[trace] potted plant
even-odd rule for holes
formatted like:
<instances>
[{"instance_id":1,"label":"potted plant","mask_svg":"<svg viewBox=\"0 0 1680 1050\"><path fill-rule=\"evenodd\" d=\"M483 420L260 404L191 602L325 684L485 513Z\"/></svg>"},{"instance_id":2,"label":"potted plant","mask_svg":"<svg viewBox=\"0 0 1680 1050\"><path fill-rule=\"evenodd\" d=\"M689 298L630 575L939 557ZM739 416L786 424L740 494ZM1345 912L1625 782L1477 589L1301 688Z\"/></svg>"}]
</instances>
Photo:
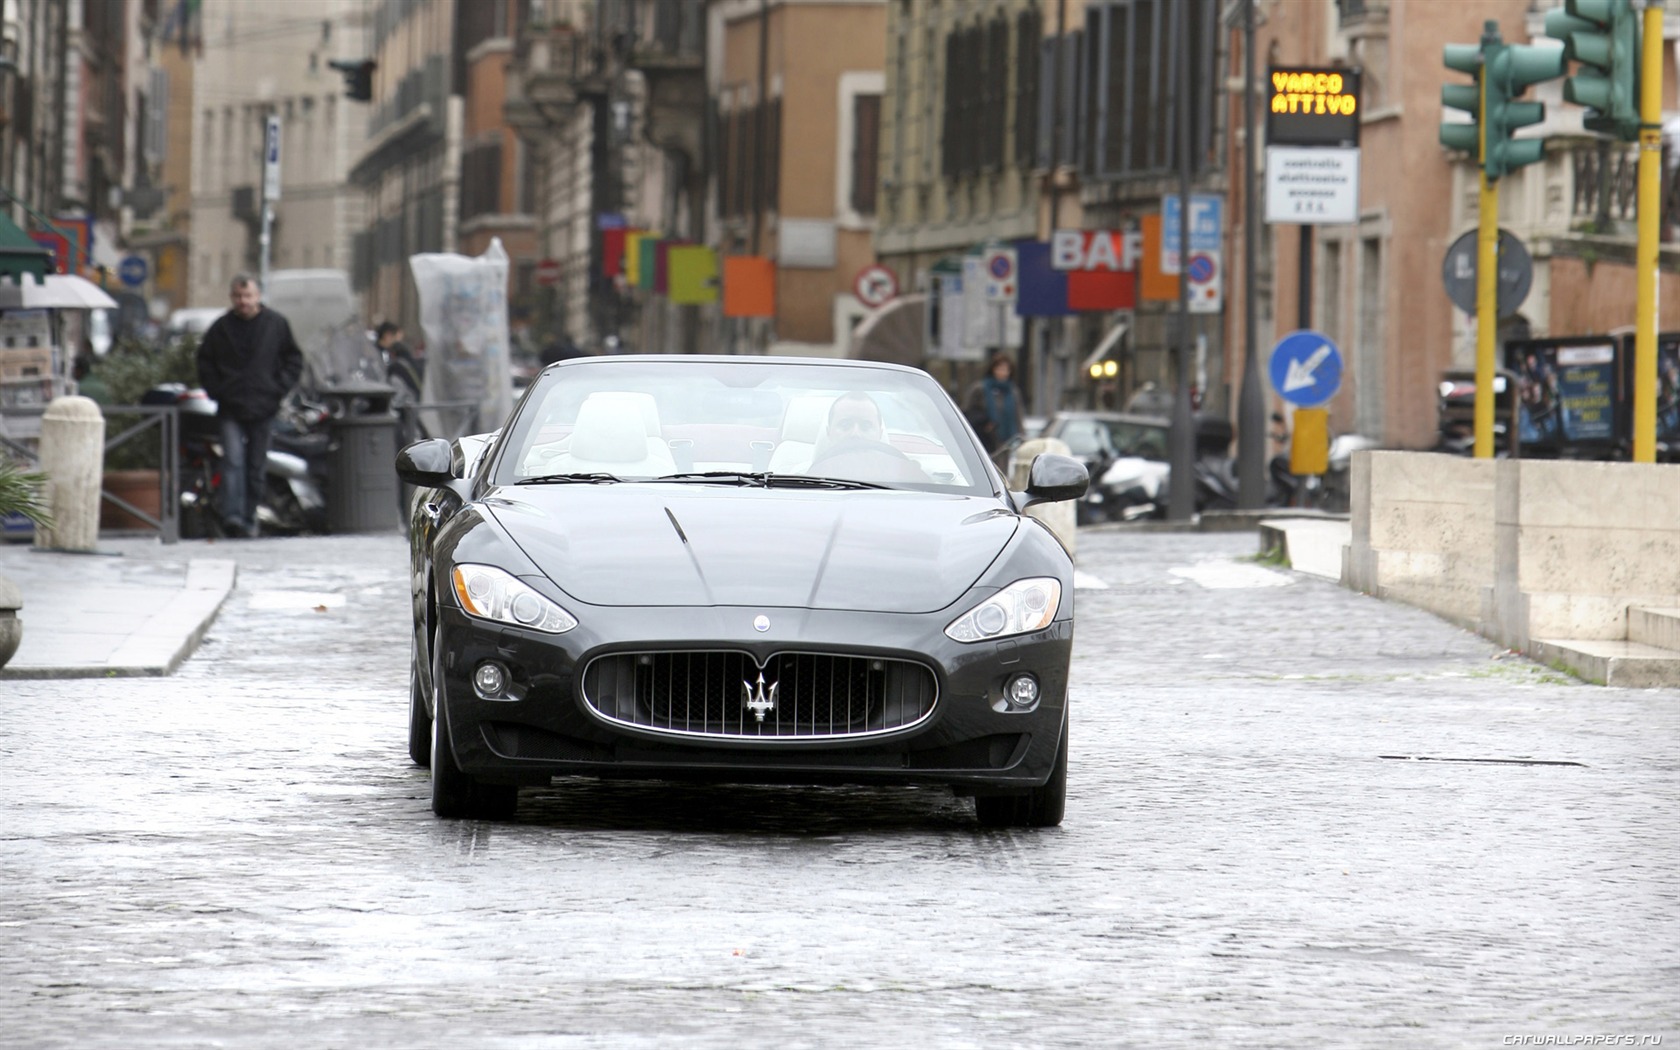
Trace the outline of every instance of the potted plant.
<instances>
[{"instance_id":1,"label":"potted plant","mask_svg":"<svg viewBox=\"0 0 1680 1050\"><path fill-rule=\"evenodd\" d=\"M44 494L45 476L39 473L27 472L7 457L0 455L0 519L18 514L39 527L49 527L51 522ZM4 666L16 652L21 642L22 622L18 614L22 606L21 590L10 580L0 575L0 667Z\"/></svg>"},{"instance_id":2,"label":"potted plant","mask_svg":"<svg viewBox=\"0 0 1680 1050\"><path fill-rule=\"evenodd\" d=\"M163 383L177 382L196 387L196 340L189 337L157 349L140 343L120 343L93 368L108 390L109 405L139 405L147 391ZM154 516L159 514L161 453L157 430L149 430L106 452L102 488ZM144 523L108 501L101 502L101 528L144 528ZM129 427L139 421L139 417L105 408L109 430Z\"/></svg>"}]
</instances>

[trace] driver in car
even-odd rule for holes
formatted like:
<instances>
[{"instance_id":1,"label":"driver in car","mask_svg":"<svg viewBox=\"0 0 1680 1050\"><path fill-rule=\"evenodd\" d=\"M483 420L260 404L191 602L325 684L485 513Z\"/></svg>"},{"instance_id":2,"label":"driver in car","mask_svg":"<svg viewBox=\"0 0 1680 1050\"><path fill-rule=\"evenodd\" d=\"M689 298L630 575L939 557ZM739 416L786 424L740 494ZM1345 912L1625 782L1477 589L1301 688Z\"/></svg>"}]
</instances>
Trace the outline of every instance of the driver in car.
<instances>
[{"instance_id":1,"label":"driver in car","mask_svg":"<svg viewBox=\"0 0 1680 1050\"><path fill-rule=\"evenodd\" d=\"M869 394L853 390L838 397L831 405L825 431L816 447L810 469L811 473L877 483L904 482L928 482L932 480L920 466L886 440L880 408Z\"/></svg>"}]
</instances>

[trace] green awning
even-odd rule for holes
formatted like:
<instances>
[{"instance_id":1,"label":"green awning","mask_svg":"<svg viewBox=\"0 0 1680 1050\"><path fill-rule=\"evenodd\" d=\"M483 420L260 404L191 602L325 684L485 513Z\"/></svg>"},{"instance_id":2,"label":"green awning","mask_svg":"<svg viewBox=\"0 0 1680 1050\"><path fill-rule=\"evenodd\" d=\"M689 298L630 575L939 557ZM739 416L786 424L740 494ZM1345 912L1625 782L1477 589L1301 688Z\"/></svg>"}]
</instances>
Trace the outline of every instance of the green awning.
<instances>
[{"instance_id":1,"label":"green awning","mask_svg":"<svg viewBox=\"0 0 1680 1050\"><path fill-rule=\"evenodd\" d=\"M2 211L0 211L0 278L10 278L13 283L20 283L25 275L33 275L36 284L43 284L47 274L55 270L51 253L35 241Z\"/></svg>"}]
</instances>

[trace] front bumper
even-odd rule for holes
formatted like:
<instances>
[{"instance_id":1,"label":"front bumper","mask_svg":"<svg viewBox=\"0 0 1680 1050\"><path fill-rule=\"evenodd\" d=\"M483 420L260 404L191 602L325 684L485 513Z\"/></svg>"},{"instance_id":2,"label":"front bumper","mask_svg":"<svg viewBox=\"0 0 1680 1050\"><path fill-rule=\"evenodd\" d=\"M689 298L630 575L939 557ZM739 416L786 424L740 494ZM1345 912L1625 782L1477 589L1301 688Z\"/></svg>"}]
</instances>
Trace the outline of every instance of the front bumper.
<instances>
[{"instance_id":1,"label":"front bumper","mask_svg":"<svg viewBox=\"0 0 1680 1050\"><path fill-rule=\"evenodd\" d=\"M1044 631L996 642L957 644L942 633L952 614L890 615L792 609L588 607L579 627L559 637L488 623L447 604L438 608L445 711L461 770L484 781L541 784L556 776L585 775L740 782L942 784L973 795L1017 791L1044 784L1051 774L1067 709L1067 675L1072 643L1072 619L1057 620ZM658 650L732 650L748 652L761 662L778 652L822 652L916 661L933 670L939 692L930 717L901 731L854 738L789 739L675 735L612 722L592 710L582 694L583 671L597 655ZM501 663L510 672L506 698L486 699L474 692L471 675L487 659ZM1031 709L1012 708L1003 698L1004 684L1022 671L1037 676L1041 697ZM760 613L770 617L771 630L756 633L751 620Z\"/></svg>"}]
</instances>

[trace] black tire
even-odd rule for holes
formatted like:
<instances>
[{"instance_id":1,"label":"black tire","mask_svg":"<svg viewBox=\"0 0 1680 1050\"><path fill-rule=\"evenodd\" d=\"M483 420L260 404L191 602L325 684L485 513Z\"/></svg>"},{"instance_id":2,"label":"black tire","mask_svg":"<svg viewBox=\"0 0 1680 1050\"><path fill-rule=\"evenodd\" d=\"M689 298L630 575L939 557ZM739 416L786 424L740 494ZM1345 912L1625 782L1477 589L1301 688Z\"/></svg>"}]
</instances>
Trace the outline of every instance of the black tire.
<instances>
[{"instance_id":1,"label":"black tire","mask_svg":"<svg viewBox=\"0 0 1680 1050\"><path fill-rule=\"evenodd\" d=\"M408 749L412 761L418 766L429 767L431 763L431 753L432 719L426 706L419 669L419 655L417 643L410 643L414 651L411 655L411 676L409 706Z\"/></svg>"},{"instance_id":2,"label":"black tire","mask_svg":"<svg viewBox=\"0 0 1680 1050\"><path fill-rule=\"evenodd\" d=\"M284 478L268 475L265 479L265 502L274 516L277 530L287 534L297 534L307 531L309 524L307 517L289 484Z\"/></svg>"},{"instance_id":3,"label":"black tire","mask_svg":"<svg viewBox=\"0 0 1680 1050\"><path fill-rule=\"evenodd\" d=\"M1022 795L980 796L975 798L976 817L982 826L997 828L1022 827L1058 827L1064 819L1067 785L1068 739L1068 721L1064 719L1057 758L1047 783Z\"/></svg>"},{"instance_id":4,"label":"black tire","mask_svg":"<svg viewBox=\"0 0 1680 1050\"><path fill-rule=\"evenodd\" d=\"M192 500L190 504L183 501L180 519L180 537L186 539L220 539L224 532L220 515L216 506L217 500L210 466L206 465L190 476Z\"/></svg>"},{"instance_id":5,"label":"black tire","mask_svg":"<svg viewBox=\"0 0 1680 1050\"><path fill-rule=\"evenodd\" d=\"M434 634L432 659L434 711L432 722L430 759L433 813L440 817L494 820L504 820L512 817L517 807L518 785L484 784L461 770L455 761L446 698L441 650L441 631Z\"/></svg>"}]
</instances>

